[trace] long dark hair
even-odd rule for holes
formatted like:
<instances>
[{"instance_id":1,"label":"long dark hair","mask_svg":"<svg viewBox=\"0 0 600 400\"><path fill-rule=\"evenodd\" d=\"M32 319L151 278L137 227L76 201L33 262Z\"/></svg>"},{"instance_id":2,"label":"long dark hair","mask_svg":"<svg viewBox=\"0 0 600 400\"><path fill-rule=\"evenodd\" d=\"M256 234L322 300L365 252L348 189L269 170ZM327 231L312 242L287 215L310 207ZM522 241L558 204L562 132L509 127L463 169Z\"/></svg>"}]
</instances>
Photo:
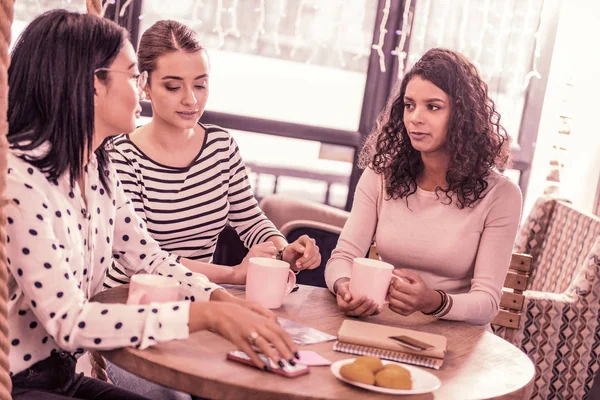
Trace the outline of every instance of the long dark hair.
<instances>
[{"instance_id":1,"label":"long dark hair","mask_svg":"<svg viewBox=\"0 0 600 400\"><path fill-rule=\"evenodd\" d=\"M69 171L71 187L81 175L85 153L91 154L94 134L94 70L108 67L115 59L128 37L127 31L112 22L95 16L60 10L54 10L43 14L32 21L19 37L11 54L11 64L8 72L9 94L8 120L9 124L8 139L13 149L32 150L47 142L50 144L48 152L37 157L28 157L27 161L45 173L50 180L59 178L65 171ZM109 158L101 145L96 151L101 182L108 191L105 169ZM108 75L98 73L98 78L108 83Z\"/></svg>"},{"instance_id":2,"label":"long dark hair","mask_svg":"<svg viewBox=\"0 0 600 400\"><path fill-rule=\"evenodd\" d=\"M360 155L360 165L364 168L370 167L384 176L388 198L404 198L416 192L417 187L416 180L424 168L420 153L411 144L403 119L404 107L404 97L408 83L415 75L433 83L448 95L451 103L451 113L446 140L450 159L446 180L448 184L447 188L436 187L436 193L444 193L450 205L454 195L460 209L468 207L481 198L488 185L486 178L494 168L503 169L509 161L509 143L506 131L500 124L500 116L488 94L487 85L480 77L475 66L460 54L446 49L435 48L426 52L423 56L403 78L396 95L391 96L390 102L378 119L377 128L370 134Z\"/></svg>"},{"instance_id":3,"label":"long dark hair","mask_svg":"<svg viewBox=\"0 0 600 400\"><path fill-rule=\"evenodd\" d=\"M166 54L178 51L182 51L188 53L194 53L205 49L200 41L199 36L194 30L179 22L171 20L160 20L155 23L142 34L138 48L138 63L140 71L147 71L149 76L148 81L150 85L150 75L156 68L158 58Z\"/></svg>"}]
</instances>

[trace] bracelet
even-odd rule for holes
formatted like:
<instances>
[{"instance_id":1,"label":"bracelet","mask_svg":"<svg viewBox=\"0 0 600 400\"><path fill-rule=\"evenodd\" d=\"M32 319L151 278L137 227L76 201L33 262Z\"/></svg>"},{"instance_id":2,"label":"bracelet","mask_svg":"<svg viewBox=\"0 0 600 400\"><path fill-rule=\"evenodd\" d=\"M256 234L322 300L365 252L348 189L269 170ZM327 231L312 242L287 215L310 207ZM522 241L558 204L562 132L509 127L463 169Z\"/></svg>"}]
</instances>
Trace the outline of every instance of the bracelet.
<instances>
[{"instance_id":1,"label":"bracelet","mask_svg":"<svg viewBox=\"0 0 600 400\"><path fill-rule=\"evenodd\" d=\"M453 300L451 296L444 293L446 296L446 302L442 310L432 316L436 317L434 318L441 318L447 314L450 310L451 309L453 304Z\"/></svg>"},{"instance_id":2,"label":"bracelet","mask_svg":"<svg viewBox=\"0 0 600 400\"><path fill-rule=\"evenodd\" d=\"M440 290L435 290L440 294L441 298L441 303L439 307L433 311L431 312L422 312L423 314L428 315L434 315L434 316L443 310L447 302L447 295L444 291Z\"/></svg>"},{"instance_id":3,"label":"bracelet","mask_svg":"<svg viewBox=\"0 0 600 400\"><path fill-rule=\"evenodd\" d=\"M278 252L275 259L283 261L283 256L284 252L287 247L287 245L285 245L285 246L278 250Z\"/></svg>"}]
</instances>

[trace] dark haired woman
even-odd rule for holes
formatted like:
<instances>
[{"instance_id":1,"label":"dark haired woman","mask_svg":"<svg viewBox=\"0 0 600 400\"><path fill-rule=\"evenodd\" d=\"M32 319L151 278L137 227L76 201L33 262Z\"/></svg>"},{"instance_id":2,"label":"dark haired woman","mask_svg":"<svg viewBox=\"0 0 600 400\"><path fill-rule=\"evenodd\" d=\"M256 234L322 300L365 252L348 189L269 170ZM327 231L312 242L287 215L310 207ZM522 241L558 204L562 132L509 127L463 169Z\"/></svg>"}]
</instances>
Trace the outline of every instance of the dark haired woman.
<instances>
[{"instance_id":1,"label":"dark haired woman","mask_svg":"<svg viewBox=\"0 0 600 400\"><path fill-rule=\"evenodd\" d=\"M357 187L352 211L326 269L326 281L330 290L336 294L338 305L347 315L363 317L382 311L368 298L353 298L349 291L349 279L353 259L365 255L374 237L381 259L396 266L394 275L403 279L394 279L389 290L389 308L403 316L419 311L441 318L464 321L477 325L487 325L498 312L501 290L508 267L519 221L522 201L519 188L496 170L504 168L508 158L508 139L492 100L488 96L487 87L472 64L460 54L445 49L430 49L402 79L399 91L381 115L377 130L372 133L361 154L361 163L365 170Z\"/></svg>"},{"instance_id":2,"label":"dark haired woman","mask_svg":"<svg viewBox=\"0 0 600 400\"><path fill-rule=\"evenodd\" d=\"M145 90L146 98L151 101L153 114L152 120L129 135L122 135L114 139L114 150L111 154L125 191L131 198L137 213L147 223L149 232L165 249L185 258L195 260L200 267L187 265L217 283L245 284L247 261L251 256L280 257L296 271L319 267L321 259L318 248L312 239L305 235L290 245L259 208L249 184L245 166L234 139L228 132L217 126L198 123L208 99L210 69L208 56L195 31L176 21L165 20L157 22L142 34L138 50L140 70L148 72L149 78ZM250 252L243 263L232 268L211 264L218 236L228 222L232 225ZM128 281L117 264L105 281L109 287Z\"/></svg>"},{"instance_id":3,"label":"dark haired woman","mask_svg":"<svg viewBox=\"0 0 600 400\"><path fill-rule=\"evenodd\" d=\"M76 357L90 349L103 350L129 346L144 348L160 342L187 338L190 332L211 329L245 351L260 366L264 366L250 345L255 344L274 359L293 358L295 347L290 338L274 320L272 313L248 302L238 300L200 274L190 272L150 237L119 182L102 145L108 137L134 129L144 75L138 72L135 53L125 31L114 23L97 17L57 10L39 16L22 32L12 53L8 79L10 88L8 116L11 153L8 158L7 196L7 254L10 273L8 314L10 338L10 371L15 399L34 398L139 399L143 397L111 385L75 374ZM103 304L88 301L101 290L113 252L120 255L128 273L161 273L179 281L191 300L147 305Z\"/></svg>"}]
</instances>

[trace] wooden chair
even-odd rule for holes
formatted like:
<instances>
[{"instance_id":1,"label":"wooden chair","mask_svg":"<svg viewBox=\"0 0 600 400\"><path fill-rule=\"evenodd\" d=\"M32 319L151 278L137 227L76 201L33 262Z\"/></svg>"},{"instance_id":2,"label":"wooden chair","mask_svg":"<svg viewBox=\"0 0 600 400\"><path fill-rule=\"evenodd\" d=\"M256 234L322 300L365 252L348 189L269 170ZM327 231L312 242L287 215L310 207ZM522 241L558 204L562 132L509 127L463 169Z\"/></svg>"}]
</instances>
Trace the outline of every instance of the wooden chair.
<instances>
[{"instance_id":1,"label":"wooden chair","mask_svg":"<svg viewBox=\"0 0 600 400\"><path fill-rule=\"evenodd\" d=\"M501 299L499 312L492 322L494 331L508 341L512 342L515 333L519 326L524 300L523 292L527 287L532 260L531 255L517 253L513 253L505 281Z\"/></svg>"},{"instance_id":2,"label":"wooden chair","mask_svg":"<svg viewBox=\"0 0 600 400\"><path fill-rule=\"evenodd\" d=\"M593 381L598 371L599 350L600 312L600 218L578 209L567 202L548 197L542 197L535 204L517 236L514 251L529 254L533 257L530 275L524 295L523 312L513 338L512 343L523 351L534 363L536 370L532 399L571 399L578 400L590 398Z\"/></svg>"}]
</instances>

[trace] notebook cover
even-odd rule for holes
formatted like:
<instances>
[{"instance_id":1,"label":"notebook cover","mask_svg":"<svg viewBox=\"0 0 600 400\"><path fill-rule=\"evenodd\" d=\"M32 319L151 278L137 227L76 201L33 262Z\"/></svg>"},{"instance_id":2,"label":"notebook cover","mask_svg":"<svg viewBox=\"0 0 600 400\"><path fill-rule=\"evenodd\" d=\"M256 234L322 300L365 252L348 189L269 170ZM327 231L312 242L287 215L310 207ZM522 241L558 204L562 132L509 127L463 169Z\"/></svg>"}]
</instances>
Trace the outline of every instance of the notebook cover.
<instances>
[{"instance_id":1,"label":"notebook cover","mask_svg":"<svg viewBox=\"0 0 600 400\"><path fill-rule=\"evenodd\" d=\"M396 351L404 353L436 358L443 359L447 350L447 339L445 336L423 332L413 330L399 327L395 327L352 320L344 320L338 332L338 341L345 343L386 350ZM389 336L398 336L405 335L416 339L434 346L433 349L420 351L404 346L400 343L389 338Z\"/></svg>"}]
</instances>

